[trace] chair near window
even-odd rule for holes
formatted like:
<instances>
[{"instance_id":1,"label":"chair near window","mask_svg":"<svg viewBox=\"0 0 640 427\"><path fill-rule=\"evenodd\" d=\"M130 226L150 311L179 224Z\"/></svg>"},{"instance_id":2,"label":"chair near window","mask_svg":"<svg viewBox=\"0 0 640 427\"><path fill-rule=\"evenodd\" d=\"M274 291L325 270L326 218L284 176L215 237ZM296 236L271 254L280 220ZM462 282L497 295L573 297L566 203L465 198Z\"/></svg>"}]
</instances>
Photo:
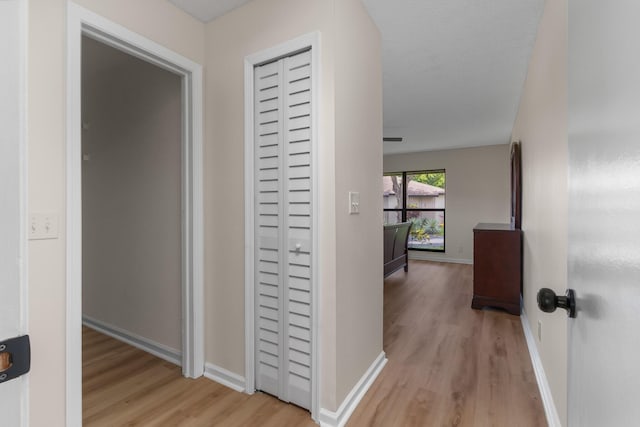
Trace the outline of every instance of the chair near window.
<instances>
[{"instance_id":1,"label":"chair near window","mask_svg":"<svg viewBox=\"0 0 640 427\"><path fill-rule=\"evenodd\" d=\"M403 267L405 272L408 272L408 250L407 248L409 235L412 224L411 222L405 222L403 223L384 225L383 229L384 249L384 277L386 277Z\"/></svg>"}]
</instances>

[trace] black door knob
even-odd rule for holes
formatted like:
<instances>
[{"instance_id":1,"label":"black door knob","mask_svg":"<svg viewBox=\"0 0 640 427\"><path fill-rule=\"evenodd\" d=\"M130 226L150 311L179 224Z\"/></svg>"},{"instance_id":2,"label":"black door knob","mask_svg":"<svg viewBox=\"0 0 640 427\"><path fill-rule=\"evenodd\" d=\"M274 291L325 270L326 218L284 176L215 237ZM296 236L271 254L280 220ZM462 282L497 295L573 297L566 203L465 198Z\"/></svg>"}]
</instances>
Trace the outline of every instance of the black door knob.
<instances>
[{"instance_id":1,"label":"black door knob","mask_svg":"<svg viewBox=\"0 0 640 427\"><path fill-rule=\"evenodd\" d=\"M553 290L548 288L541 288L537 295L537 300L538 306L543 312L552 313L558 308L562 308L566 310L569 317L574 319L576 315L575 291L571 289L568 289L565 296L557 296Z\"/></svg>"}]
</instances>

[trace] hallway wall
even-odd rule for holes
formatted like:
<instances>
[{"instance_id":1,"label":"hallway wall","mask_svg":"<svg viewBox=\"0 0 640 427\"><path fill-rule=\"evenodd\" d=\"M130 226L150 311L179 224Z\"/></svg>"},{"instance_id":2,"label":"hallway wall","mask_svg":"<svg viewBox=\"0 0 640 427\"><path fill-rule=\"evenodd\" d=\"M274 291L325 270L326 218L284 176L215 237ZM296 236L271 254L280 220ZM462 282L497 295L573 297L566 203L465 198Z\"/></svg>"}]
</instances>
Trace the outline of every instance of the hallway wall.
<instances>
[{"instance_id":1,"label":"hallway wall","mask_svg":"<svg viewBox=\"0 0 640 427\"><path fill-rule=\"evenodd\" d=\"M66 254L67 244L65 240L66 192L66 0L30 0L28 7L28 108L27 112L28 132L28 203L30 212L56 212L59 218L58 239L28 241L29 322L32 350L32 363L29 378L29 412L31 426L65 426L66 390ZM153 40L199 63L204 63L204 25L168 2L152 0L78 0L77 3Z\"/></svg>"},{"instance_id":2,"label":"hallway wall","mask_svg":"<svg viewBox=\"0 0 640 427\"><path fill-rule=\"evenodd\" d=\"M319 210L320 334L321 406L333 412L382 350L382 234L366 232L378 228L381 223L379 187L370 183L378 183L382 172L382 133L380 35L359 0L255 0L207 24L207 63L205 80L208 117L204 158L206 195L205 252L206 346L207 361L239 375L245 374L244 338L244 57L312 32L320 33L320 75L314 77L320 81L318 158L319 164ZM348 215L348 191L360 191L361 215ZM220 193L227 197L224 206L218 203Z\"/></svg>"},{"instance_id":3,"label":"hallway wall","mask_svg":"<svg viewBox=\"0 0 640 427\"><path fill-rule=\"evenodd\" d=\"M382 349L382 236L374 233L365 236L365 247L360 244L361 231L379 227L380 219L378 187L363 184L378 181L381 171L381 101L380 36L359 0L256 0L206 26L168 2L152 0L75 0L78 4L206 67L205 72L205 235L206 360L237 374L244 373L243 234L242 215L243 125L243 64L244 56L312 31L321 31L322 81L320 167L323 174L320 192L322 242L321 253L323 326L320 331L323 345L322 406L334 411ZM66 0L30 0L29 4L28 149L29 178L28 201L31 212L56 212L60 218L58 239L29 241L29 322L33 353L30 380L31 425L65 425L66 340L66 152ZM362 215L348 217L346 191L360 191ZM336 247L363 249L353 263L337 259ZM359 97L336 99L335 87L343 85ZM355 177L350 168L364 159L368 165ZM224 193L226 204L220 205L208 196ZM336 183L337 174L353 182ZM338 108L343 115L341 123L335 123ZM346 37L343 47L337 47L338 37ZM365 289L368 293L364 299L355 298ZM363 80L362 63L369 67ZM345 301L337 306L338 291ZM358 124L351 128L350 117ZM337 227L345 232L337 236ZM336 13L344 14L338 21Z\"/></svg>"},{"instance_id":4,"label":"hallway wall","mask_svg":"<svg viewBox=\"0 0 640 427\"><path fill-rule=\"evenodd\" d=\"M382 224L381 198L377 181L382 173L382 90L381 35L360 0L336 0L335 25L337 33L335 87L336 121L335 174L336 266L336 404L340 404L383 349L383 301ZM352 190L360 193L360 214L348 215L348 194Z\"/></svg>"},{"instance_id":5,"label":"hallway wall","mask_svg":"<svg viewBox=\"0 0 640 427\"><path fill-rule=\"evenodd\" d=\"M528 317L530 329L536 332L540 321L542 328L542 340L536 339L537 346L560 420L564 426L567 421L567 316L560 310L552 314L543 313L537 308L536 295L539 288L548 287L553 289L559 294L564 294L567 284L567 237L568 199L567 176L568 165L567 114L567 0L547 0L539 28L518 113L512 133L512 139L522 141L523 201L522 226L524 233L524 260L523 283L524 311Z\"/></svg>"}]
</instances>

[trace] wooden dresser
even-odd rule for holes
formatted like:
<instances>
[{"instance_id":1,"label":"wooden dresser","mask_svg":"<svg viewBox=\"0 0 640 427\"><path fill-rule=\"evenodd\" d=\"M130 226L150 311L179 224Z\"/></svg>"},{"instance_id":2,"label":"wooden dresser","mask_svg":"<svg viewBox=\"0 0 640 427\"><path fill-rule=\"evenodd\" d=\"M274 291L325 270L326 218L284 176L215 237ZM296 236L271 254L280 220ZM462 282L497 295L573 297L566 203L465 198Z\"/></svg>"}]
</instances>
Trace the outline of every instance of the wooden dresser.
<instances>
[{"instance_id":1,"label":"wooden dresser","mask_svg":"<svg viewBox=\"0 0 640 427\"><path fill-rule=\"evenodd\" d=\"M486 306L501 308L514 315L520 315L520 300L522 277L522 230L516 229L509 224L480 223L474 229L474 256L473 281L474 287L473 291L472 308L480 309Z\"/></svg>"}]
</instances>

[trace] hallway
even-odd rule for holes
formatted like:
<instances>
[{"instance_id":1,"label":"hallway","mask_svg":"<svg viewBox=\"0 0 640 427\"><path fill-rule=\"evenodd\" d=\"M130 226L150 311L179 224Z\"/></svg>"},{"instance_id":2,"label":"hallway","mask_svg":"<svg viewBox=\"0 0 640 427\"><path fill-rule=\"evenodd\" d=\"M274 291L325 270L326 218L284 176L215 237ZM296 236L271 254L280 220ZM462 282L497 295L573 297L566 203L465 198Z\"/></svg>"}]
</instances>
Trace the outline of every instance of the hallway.
<instances>
[{"instance_id":1,"label":"hallway","mask_svg":"<svg viewBox=\"0 0 640 427\"><path fill-rule=\"evenodd\" d=\"M499 311L477 311L470 308L472 288L472 265L410 261L409 274L399 271L385 280L384 313L384 348L389 361L348 422L348 427L371 426L391 427L420 426L546 426L546 421L519 318ZM178 367L85 327L83 331L83 356L84 426L140 425L149 426L315 426L308 412L261 393L250 395L239 393L205 378L194 380L183 378Z\"/></svg>"},{"instance_id":2,"label":"hallway","mask_svg":"<svg viewBox=\"0 0 640 427\"><path fill-rule=\"evenodd\" d=\"M397 272L385 279L384 302L384 350L389 361L360 404L347 425L351 427L362 426L546 426L546 420L519 317L496 311L479 311L471 309L473 267L469 265L411 260L408 273Z\"/></svg>"}]
</instances>

